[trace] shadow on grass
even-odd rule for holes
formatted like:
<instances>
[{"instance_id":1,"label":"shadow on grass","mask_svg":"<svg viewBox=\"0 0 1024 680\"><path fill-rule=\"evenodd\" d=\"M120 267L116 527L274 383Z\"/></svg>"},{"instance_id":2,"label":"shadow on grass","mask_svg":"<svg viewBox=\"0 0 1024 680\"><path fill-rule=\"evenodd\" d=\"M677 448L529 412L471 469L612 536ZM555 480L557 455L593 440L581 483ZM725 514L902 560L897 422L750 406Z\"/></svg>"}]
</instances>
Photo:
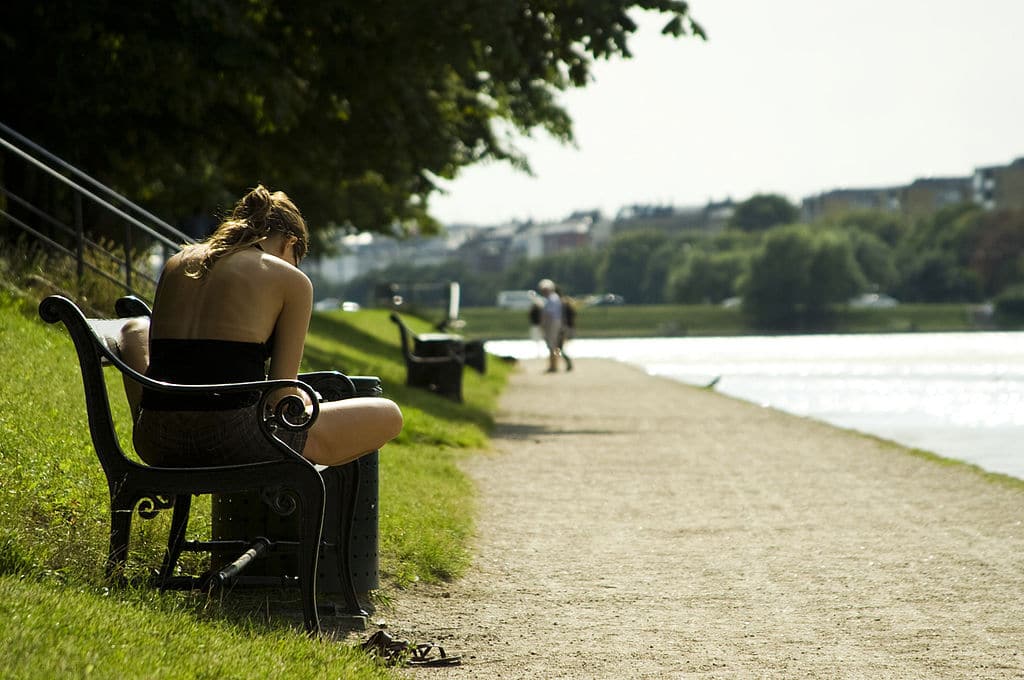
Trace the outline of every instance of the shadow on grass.
<instances>
[{"instance_id":1,"label":"shadow on grass","mask_svg":"<svg viewBox=\"0 0 1024 680\"><path fill-rule=\"evenodd\" d=\"M336 340L345 346L364 353L385 355L391 353L400 358L400 351L396 344L387 342L372 334L358 328L337 316L324 314L313 314L310 324L310 332L319 335Z\"/></svg>"}]
</instances>

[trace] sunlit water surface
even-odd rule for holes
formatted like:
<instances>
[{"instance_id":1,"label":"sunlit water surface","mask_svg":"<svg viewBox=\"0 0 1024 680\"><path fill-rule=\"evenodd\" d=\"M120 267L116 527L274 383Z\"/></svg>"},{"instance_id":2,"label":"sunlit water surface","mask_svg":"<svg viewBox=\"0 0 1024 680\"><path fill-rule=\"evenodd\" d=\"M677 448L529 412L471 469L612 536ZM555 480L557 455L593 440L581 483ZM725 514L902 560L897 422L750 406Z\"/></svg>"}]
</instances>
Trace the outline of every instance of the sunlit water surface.
<instances>
[{"instance_id":1,"label":"sunlit water surface","mask_svg":"<svg viewBox=\"0 0 1024 680\"><path fill-rule=\"evenodd\" d=\"M717 378L716 390L762 405L821 420L978 465L987 470L1024 478L1024 458L1017 447L1024 433L1024 333L938 333L711 338L667 338L575 340L568 347L574 357L610 358L643 367L648 373L702 386ZM488 352L527 359L541 356L544 348L530 340L488 341Z\"/></svg>"}]
</instances>

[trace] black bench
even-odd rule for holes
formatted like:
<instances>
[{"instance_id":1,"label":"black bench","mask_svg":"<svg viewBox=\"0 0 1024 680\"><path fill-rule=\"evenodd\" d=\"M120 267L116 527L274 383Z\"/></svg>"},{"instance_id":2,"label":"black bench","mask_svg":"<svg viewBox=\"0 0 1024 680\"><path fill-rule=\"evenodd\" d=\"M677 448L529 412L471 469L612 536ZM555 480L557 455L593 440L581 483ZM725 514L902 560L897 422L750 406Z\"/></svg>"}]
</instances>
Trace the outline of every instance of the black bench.
<instances>
[{"instance_id":1,"label":"black bench","mask_svg":"<svg viewBox=\"0 0 1024 680\"><path fill-rule=\"evenodd\" d=\"M406 364L407 374L406 385L423 389L462 402L462 380L463 368L466 362L465 347L460 336L442 333L417 335L408 327L397 313L391 312L390 320L398 326L403 354Z\"/></svg>"},{"instance_id":2,"label":"black bench","mask_svg":"<svg viewBox=\"0 0 1024 680\"><path fill-rule=\"evenodd\" d=\"M275 380L246 383L197 386L176 385L150 380L122 362L117 344L128 316L148 316L149 310L140 299L129 297L117 301L118 319L88 319L70 299L52 295L41 302L38 313L48 323L64 322L74 342L82 373L90 431L94 448L107 478L111 513L109 552L105 571L108 579L123 581L133 513L150 520L161 510L173 508L165 557L153 584L163 589L208 589L231 585L246 585L244 571L249 564L270 552L289 551L297 553L298 573L291 579L281 579L281 585L299 585L304 625L311 635L321 631L317 603L318 573L321 551L329 555L325 562L338 571L334 580L344 599L344 616L356 625L365 625L366 615L355 594L349 562L352 519L359 480L359 461L336 467L316 466L289 447L274 434L279 430L307 430L317 418L322 397L341 398L358 394L353 381L341 373L329 372L302 375L299 380ZM281 453L281 460L219 467L165 468L146 465L129 458L120 446L110 409L103 366L110 366L149 389L176 394L201 395L247 392L260 394L260 414L253 424ZM298 517L296 540L276 540L259 535L231 541L190 541L185 539L193 495L228 494L255 490L263 502L278 515ZM222 554L231 549L239 557L216 564L207 572L197 576L175 576L178 559L183 551ZM272 391L291 386L305 392L313 402L312 414L307 418L298 396L284 397L271 410L266 407ZM325 514L331 534L324 536Z\"/></svg>"},{"instance_id":3,"label":"black bench","mask_svg":"<svg viewBox=\"0 0 1024 680\"><path fill-rule=\"evenodd\" d=\"M439 333L446 334L444 337L453 338L462 341L464 349L464 364L482 374L486 373L486 361L485 340L463 340L462 336L454 335L448 335L449 330L453 323L451 319L445 319L435 326ZM430 337L441 337L431 335ZM463 323L459 320L458 324Z\"/></svg>"}]
</instances>

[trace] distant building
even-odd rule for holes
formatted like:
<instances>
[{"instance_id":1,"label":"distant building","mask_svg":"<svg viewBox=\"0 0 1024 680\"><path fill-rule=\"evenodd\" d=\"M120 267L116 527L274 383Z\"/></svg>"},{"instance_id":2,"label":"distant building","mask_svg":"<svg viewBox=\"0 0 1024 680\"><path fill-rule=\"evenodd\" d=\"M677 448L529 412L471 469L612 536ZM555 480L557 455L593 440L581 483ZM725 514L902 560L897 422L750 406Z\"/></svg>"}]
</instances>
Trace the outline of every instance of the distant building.
<instances>
[{"instance_id":1,"label":"distant building","mask_svg":"<svg viewBox=\"0 0 1024 680\"><path fill-rule=\"evenodd\" d=\"M703 206L692 206L686 207L635 205L623 207L617 214L613 224L613 233L641 230L654 230L669 234L691 233L703 235L719 231L725 227L735 210L735 205L731 199L720 202L709 202Z\"/></svg>"},{"instance_id":2,"label":"distant building","mask_svg":"<svg viewBox=\"0 0 1024 680\"><path fill-rule=\"evenodd\" d=\"M972 181L970 177L955 177L953 178L925 178L916 180L911 184L900 190L900 206L903 213L912 217L922 217L930 215L948 206L972 201Z\"/></svg>"},{"instance_id":3,"label":"distant building","mask_svg":"<svg viewBox=\"0 0 1024 680\"><path fill-rule=\"evenodd\" d=\"M1005 166L997 166L981 167L976 169L973 177L972 186L973 198L976 203L987 209L1024 209L1024 156Z\"/></svg>"},{"instance_id":4,"label":"distant building","mask_svg":"<svg viewBox=\"0 0 1024 680\"><path fill-rule=\"evenodd\" d=\"M708 231L716 232L725 228L735 212L736 204L730 197L725 200L719 202L709 201L703 209L704 225L704 229Z\"/></svg>"},{"instance_id":5,"label":"distant building","mask_svg":"<svg viewBox=\"0 0 1024 680\"><path fill-rule=\"evenodd\" d=\"M809 221L857 210L876 210L901 213L911 217L921 217L933 214L947 206L968 202L973 202L987 209L1024 209L1024 156L1005 166L978 167L970 177L920 178L908 185L897 187L839 189L805 198L802 203L802 218Z\"/></svg>"},{"instance_id":6,"label":"distant building","mask_svg":"<svg viewBox=\"0 0 1024 680\"><path fill-rule=\"evenodd\" d=\"M514 256L511 250L511 245L516 234L523 226L515 223L479 229L470 237L463 241L454 254L472 270L478 272L504 271Z\"/></svg>"},{"instance_id":7,"label":"distant building","mask_svg":"<svg viewBox=\"0 0 1024 680\"><path fill-rule=\"evenodd\" d=\"M539 226L538 230L541 241L541 253L546 256L587 247L591 244L590 229L594 221L593 217L589 215L571 218L561 222Z\"/></svg>"},{"instance_id":8,"label":"distant building","mask_svg":"<svg viewBox=\"0 0 1024 680\"><path fill-rule=\"evenodd\" d=\"M345 283L372 271L384 268L399 260L400 256L399 242L395 239L378 234L364 233L344 236L340 241L341 253L334 256L318 258L310 265L321 278L332 283Z\"/></svg>"},{"instance_id":9,"label":"distant building","mask_svg":"<svg viewBox=\"0 0 1024 680\"><path fill-rule=\"evenodd\" d=\"M441 264L451 257L455 243L465 237L465 229L457 229L454 233L436 237L415 236L400 240L386 235L367 232L344 236L339 242L341 254L317 259L309 264L313 271L324 280L331 283L345 283L371 272L384 269L398 262L414 267Z\"/></svg>"},{"instance_id":10,"label":"distant building","mask_svg":"<svg viewBox=\"0 0 1024 680\"><path fill-rule=\"evenodd\" d=\"M884 187L880 188L861 188L837 189L803 199L801 209L803 220L812 221L854 211L865 210L873 210L895 212L901 209L901 187Z\"/></svg>"}]
</instances>

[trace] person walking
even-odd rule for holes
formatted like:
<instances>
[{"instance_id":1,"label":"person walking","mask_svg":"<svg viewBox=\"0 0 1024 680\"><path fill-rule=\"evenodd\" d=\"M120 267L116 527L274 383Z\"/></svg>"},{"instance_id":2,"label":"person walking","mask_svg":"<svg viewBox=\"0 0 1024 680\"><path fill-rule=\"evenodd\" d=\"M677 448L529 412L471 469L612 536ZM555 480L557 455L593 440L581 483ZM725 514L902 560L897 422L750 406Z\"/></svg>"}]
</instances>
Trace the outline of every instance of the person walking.
<instances>
[{"instance_id":1,"label":"person walking","mask_svg":"<svg viewBox=\"0 0 1024 680\"><path fill-rule=\"evenodd\" d=\"M566 345L569 340L575 336L575 328L576 310L574 301L568 296L563 294L560 288L556 287L562 306L562 323L558 346L558 352L565 363L567 372L573 370L573 363L566 351Z\"/></svg>"},{"instance_id":2,"label":"person walking","mask_svg":"<svg viewBox=\"0 0 1024 680\"><path fill-rule=\"evenodd\" d=\"M543 301L543 307L541 311L541 328L544 340L548 350L549 365L546 372L552 373L557 372L563 324L563 312L561 299L552 280L545 278L538 283L538 290Z\"/></svg>"}]
</instances>

